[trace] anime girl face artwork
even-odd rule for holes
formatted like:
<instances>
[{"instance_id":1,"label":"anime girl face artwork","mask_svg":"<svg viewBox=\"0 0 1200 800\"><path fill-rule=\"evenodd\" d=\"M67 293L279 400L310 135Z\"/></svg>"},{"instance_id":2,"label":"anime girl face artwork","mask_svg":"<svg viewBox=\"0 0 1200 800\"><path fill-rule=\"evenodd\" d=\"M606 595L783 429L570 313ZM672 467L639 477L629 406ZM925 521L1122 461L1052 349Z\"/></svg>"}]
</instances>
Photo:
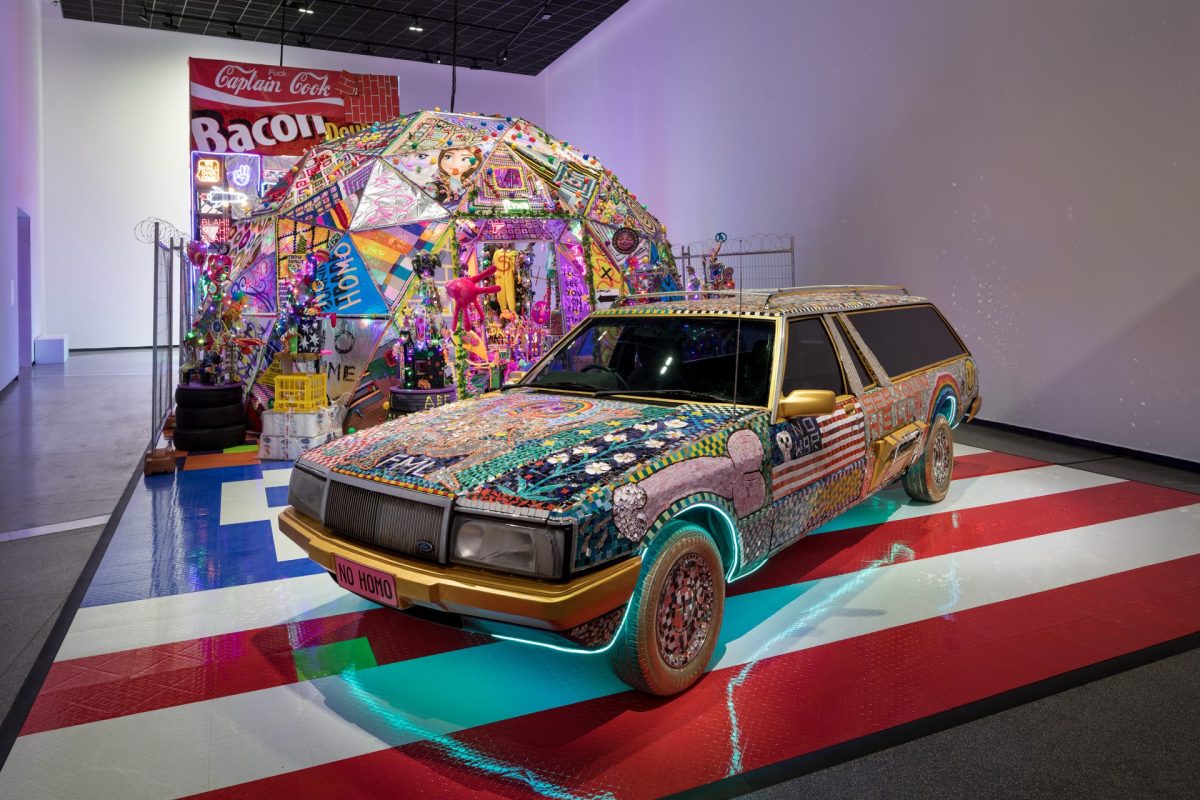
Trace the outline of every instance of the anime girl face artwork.
<instances>
[{"instance_id":1,"label":"anime girl face artwork","mask_svg":"<svg viewBox=\"0 0 1200 800\"><path fill-rule=\"evenodd\" d=\"M420 187L427 187L432 183L438 173L437 160L438 151L405 151L397 155L393 163L400 169L407 178Z\"/></svg>"},{"instance_id":2,"label":"anime girl face artwork","mask_svg":"<svg viewBox=\"0 0 1200 800\"><path fill-rule=\"evenodd\" d=\"M456 204L462 197L469 179L478 169L482 161L482 153L479 147L457 147L442 150L438 159L438 169L432 187L438 200L444 204Z\"/></svg>"}]
</instances>

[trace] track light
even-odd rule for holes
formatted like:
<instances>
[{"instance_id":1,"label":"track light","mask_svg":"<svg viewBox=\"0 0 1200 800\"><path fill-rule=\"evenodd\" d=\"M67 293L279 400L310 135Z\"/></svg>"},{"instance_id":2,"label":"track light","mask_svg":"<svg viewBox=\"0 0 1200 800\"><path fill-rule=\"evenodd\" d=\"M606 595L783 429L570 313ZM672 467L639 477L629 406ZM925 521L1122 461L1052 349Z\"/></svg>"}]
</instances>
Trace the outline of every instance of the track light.
<instances>
[{"instance_id":1,"label":"track light","mask_svg":"<svg viewBox=\"0 0 1200 800\"><path fill-rule=\"evenodd\" d=\"M496 61L497 65L503 65L508 61L507 49L503 49L496 57Z\"/></svg>"},{"instance_id":2,"label":"track light","mask_svg":"<svg viewBox=\"0 0 1200 800\"><path fill-rule=\"evenodd\" d=\"M229 31L227 31L226 36L230 38L237 39L242 39L242 34L238 30L236 23L232 23Z\"/></svg>"},{"instance_id":3,"label":"track light","mask_svg":"<svg viewBox=\"0 0 1200 800\"><path fill-rule=\"evenodd\" d=\"M471 64L470 69L477 70L481 69L480 63L477 59L473 59Z\"/></svg>"},{"instance_id":4,"label":"track light","mask_svg":"<svg viewBox=\"0 0 1200 800\"><path fill-rule=\"evenodd\" d=\"M552 18L552 14L550 10L550 3L546 2L543 6L541 17L542 21L547 21Z\"/></svg>"},{"instance_id":5,"label":"track light","mask_svg":"<svg viewBox=\"0 0 1200 800\"><path fill-rule=\"evenodd\" d=\"M301 33L299 37L299 46L303 47L307 47L309 44L309 39L307 33Z\"/></svg>"},{"instance_id":6,"label":"track light","mask_svg":"<svg viewBox=\"0 0 1200 800\"><path fill-rule=\"evenodd\" d=\"M363 52L368 55L373 55L373 50L372 46L370 42L364 42L363 45Z\"/></svg>"},{"instance_id":7,"label":"track light","mask_svg":"<svg viewBox=\"0 0 1200 800\"><path fill-rule=\"evenodd\" d=\"M149 13L144 6L142 11L139 15L139 19L149 24L151 20Z\"/></svg>"},{"instance_id":8,"label":"track light","mask_svg":"<svg viewBox=\"0 0 1200 800\"><path fill-rule=\"evenodd\" d=\"M442 57L440 54L436 56L435 63L438 64L442 64Z\"/></svg>"},{"instance_id":9,"label":"track light","mask_svg":"<svg viewBox=\"0 0 1200 800\"><path fill-rule=\"evenodd\" d=\"M408 28L409 31L419 33L424 31L424 28L421 26L419 17L414 16Z\"/></svg>"},{"instance_id":10,"label":"track light","mask_svg":"<svg viewBox=\"0 0 1200 800\"><path fill-rule=\"evenodd\" d=\"M306 14L310 15L315 14L315 10L310 6L308 7L302 7L298 9L300 13Z\"/></svg>"},{"instance_id":11,"label":"track light","mask_svg":"<svg viewBox=\"0 0 1200 800\"><path fill-rule=\"evenodd\" d=\"M174 20L172 15L168 13L166 21L163 23L163 27L172 30L178 30L178 24Z\"/></svg>"}]
</instances>

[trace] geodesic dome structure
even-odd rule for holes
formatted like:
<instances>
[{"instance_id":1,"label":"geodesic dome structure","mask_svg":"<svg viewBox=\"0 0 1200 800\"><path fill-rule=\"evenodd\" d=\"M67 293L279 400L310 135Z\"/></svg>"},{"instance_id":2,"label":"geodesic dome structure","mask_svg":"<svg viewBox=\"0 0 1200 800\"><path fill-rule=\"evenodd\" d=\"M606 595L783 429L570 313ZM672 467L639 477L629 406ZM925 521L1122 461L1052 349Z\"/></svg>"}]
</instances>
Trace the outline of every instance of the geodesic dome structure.
<instances>
[{"instance_id":1,"label":"geodesic dome structure","mask_svg":"<svg viewBox=\"0 0 1200 800\"><path fill-rule=\"evenodd\" d=\"M395 342L414 335L405 328L408 311L417 304L431 310L434 330L450 331L453 307L430 287L483 272L499 288L488 297L492 311L462 339L475 364L518 355L528 360L581 319L597 303L631 291L670 291L680 287L664 228L596 157L554 137L524 119L434 111L416 112L314 148L263 199L250 217L233 225L230 295L240 304L242 340L262 343L244 348L239 369L246 383L267 390L279 368L278 355L289 342L322 351L330 398L352 392L350 425L379 422L381 402L396 379ZM525 341L497 354L497 342L519 328ZM320 326L302 324L316 310L326 322Z\"/></svg>"}]
</instances>

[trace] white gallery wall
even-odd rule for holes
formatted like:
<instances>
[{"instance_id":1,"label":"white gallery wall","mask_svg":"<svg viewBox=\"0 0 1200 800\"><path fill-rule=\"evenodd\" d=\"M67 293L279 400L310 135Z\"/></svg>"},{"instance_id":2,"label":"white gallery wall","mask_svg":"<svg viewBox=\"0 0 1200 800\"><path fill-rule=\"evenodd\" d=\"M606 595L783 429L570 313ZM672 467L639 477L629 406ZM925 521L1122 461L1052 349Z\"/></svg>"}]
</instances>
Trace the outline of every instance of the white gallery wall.
<instances>
[{"instance_id":1,"label":"white gallery wall","mask_svg":"<svg viewBox=\"0 0 1200 800\"><path fill-rule=\"evenodd\" d=\"M68 334L73 349L149 345L152 318L151 250L134 239L134 225L145 217L159 216L186 230L189 224L189 94L187 58L195 57L278 64L279 46L243 40L181 34L63 19L55 8L44 21L44 172L46 229L45 274L50 291L46 305L45 332ZM285 49L285 65L398 75L402 111L449 106L450 69L439 65L289 47ZM546 115L541 78L460 68L455 108L461 111L500 112L541 120Z\"/></svg>"},{"instance_id":2,"label":"white gallery wall","mask_svg":"<svg viewBox=\"0 0 1200 800\"><path fill-rule=\"evenodd\" d=\"M632 0L544 72L547 128L597 153L666 224L677 243L707 238L720 229L736 236L766 232L796 235L799 283L900 282L940 303L980 361L984 418L1192 460L1200 455L1200 145L1200 4L1190 0L851 0L740 0Z\"/></svg>"},{"instance_id":3,"label":"white gallery wall","mask_svg":"<svg viewBox=\"0 0 1200 800\"><path fill-rule=\"evenodd\" d=\"M40 330L43 301L40 279L42 212L40 161L41 75L41 10L38 0L6 0L0 31L0 139L5 145L0 161L0 390L8 385L18 374L18 272L17 225L18 211L27 214L31 222L32 300L32 326L35 333Z\"/></svg>"},{"instance_id":4,"label":"white gallery wall","mask_svg":"<svg viewBox=\"0 0 1200 800\"><path fill-rule=\"evenodd\" d=\"M901 282L939 302L960 329L981 363L985 418L1200 461L1200 427L1191 423L1200 397L1200 156L1200 4L1189 0L850 0L741 0L632 0L537 78L460 69L458 109L529 116L557 135L596 152L666 224L676 242L765 232L796 235L799 282ZM41 5L43 86L35 91L5 68L0 87L43 102L44 317L38 329L70 336L74 348L147 345L151 314L148 247L133 240L134 223L152 214L186 226L188 211L187 56L278 63L278 46L65 20L46 1L14 0L24 10ZM449 105L447 67L287 47L285 64L398 74L403 111ZM37 138L23 122L6 114L0 126L24 156L4 168L35 198L36 164ZM38 38L26 14L4 32L4 65L27 63Z\"/></svg>"}]
</instances>

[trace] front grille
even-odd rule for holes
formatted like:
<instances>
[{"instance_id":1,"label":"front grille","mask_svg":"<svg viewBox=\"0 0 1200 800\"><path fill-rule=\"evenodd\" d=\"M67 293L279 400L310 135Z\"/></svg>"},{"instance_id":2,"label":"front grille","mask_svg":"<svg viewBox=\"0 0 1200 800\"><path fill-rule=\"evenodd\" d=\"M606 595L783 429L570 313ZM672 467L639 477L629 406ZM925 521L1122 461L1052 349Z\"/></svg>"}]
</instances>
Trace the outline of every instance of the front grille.
<instances>
[{"instance_id":1,"label":"front grille","mask_svg":"<svg viewBox=\"0 0 1200 800\"><path fill-rule=\"evenodd\" d=\"M444 510L439 506L364 489L334 480L330 483L324 524L342 535L405 556L427 561L437 561L442 529Z\"/></svg>"}]
</instances>

